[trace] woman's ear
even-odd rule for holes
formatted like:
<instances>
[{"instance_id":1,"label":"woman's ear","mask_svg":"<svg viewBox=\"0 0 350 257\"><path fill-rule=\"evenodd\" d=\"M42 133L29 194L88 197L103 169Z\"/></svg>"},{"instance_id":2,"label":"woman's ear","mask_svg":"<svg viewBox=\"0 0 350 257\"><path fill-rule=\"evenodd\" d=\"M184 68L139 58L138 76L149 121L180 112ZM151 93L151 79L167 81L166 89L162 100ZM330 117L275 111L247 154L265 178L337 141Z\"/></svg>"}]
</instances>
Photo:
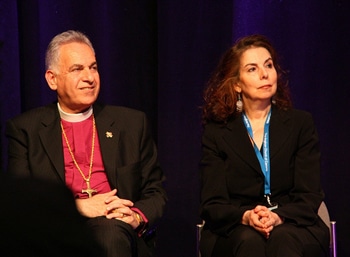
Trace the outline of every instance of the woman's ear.
<instances>
[{"instance_id":1,"label":"woman's ear","mask_svg":"<svg viewBox=\"0 0 350 257\"><path fill-rule=\"evenodd\" d=\"M51 70L47 70L45 73L45 77L49 87L52 89L50 90L57 90L57 80L55 75L53 71Z\"/></svg>"},{"instance_id":2,"label":"woman's ear","mask_svg":"<svg viewBox=\"0 0 350 257\"><path fill-rule=\"evenodd\" d=\"M238 82L234 84L234 89L237 93L241 93L242 91L242 90Z\"/></svg>"}]
</instances>

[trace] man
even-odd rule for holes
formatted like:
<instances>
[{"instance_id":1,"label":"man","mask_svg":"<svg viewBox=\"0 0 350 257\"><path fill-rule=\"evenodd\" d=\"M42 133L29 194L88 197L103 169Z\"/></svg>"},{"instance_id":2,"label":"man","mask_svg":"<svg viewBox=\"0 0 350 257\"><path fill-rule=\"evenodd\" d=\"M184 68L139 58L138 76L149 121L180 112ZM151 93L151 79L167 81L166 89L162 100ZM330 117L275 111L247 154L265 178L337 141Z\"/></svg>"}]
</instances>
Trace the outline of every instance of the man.
<instances>
[{"instance_id":1,"label":"man","mask_svg":"<svg viewBox=\"0 0 350 257\"><path fill-rule=\"evenodd\" d=\"M122 107L100 105L95 103L100 89L100 81L94 49L90 41L83 33L70 30L55 36L49 44L46 54L46 70L45 77L50 88L57 92L59 102L29 111L7 122L6 134L9 140L9 150L8 172L16 177L29 177L46 181L64 183L73 193L78 211L87 218L87 226L93 230L96 239L105 250L107 256L151 256L153 245L152 241L155 224L162 217L167 198L162 185L164 177L157 160L157 151L145 116L142 112Z\"/></svg>"}]
</instances>

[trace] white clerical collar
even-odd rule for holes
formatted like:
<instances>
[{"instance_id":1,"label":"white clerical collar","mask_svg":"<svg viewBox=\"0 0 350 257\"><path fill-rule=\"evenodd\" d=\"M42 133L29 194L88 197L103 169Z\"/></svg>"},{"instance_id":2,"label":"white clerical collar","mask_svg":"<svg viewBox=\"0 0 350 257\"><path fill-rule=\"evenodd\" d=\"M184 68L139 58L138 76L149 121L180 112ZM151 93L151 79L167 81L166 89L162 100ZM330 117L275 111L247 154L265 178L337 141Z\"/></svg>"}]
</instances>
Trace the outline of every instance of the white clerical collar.
<instances>
[{"instance_id":1,"label":"white clerical collar","mask_svg":"<svg viewBox=\"0 0 350 257\"><path fill-rule=\"evenodd\" d=\"M74 114L64 112L61 108L58 102L57 103L57 104L59 112L61 119L62 119L69 122L79 122L83 121L87 119L92 115L93 111L93 107L91 105L88 110L82 113L78 113Z\"/></svg>"}]
</instances>

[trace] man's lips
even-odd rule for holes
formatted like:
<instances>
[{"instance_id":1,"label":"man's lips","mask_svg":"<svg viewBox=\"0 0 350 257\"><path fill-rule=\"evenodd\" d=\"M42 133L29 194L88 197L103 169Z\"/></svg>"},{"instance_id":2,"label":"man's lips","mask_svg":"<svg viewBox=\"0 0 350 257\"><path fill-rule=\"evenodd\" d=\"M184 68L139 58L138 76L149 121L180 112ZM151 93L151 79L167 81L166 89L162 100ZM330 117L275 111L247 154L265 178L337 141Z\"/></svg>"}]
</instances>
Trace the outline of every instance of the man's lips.
<instances>
[{"instance_id":1,"label":"man's lips","mask_svg":"<svg viewBox=\"0 0 350 257\"><path fill-rule=\"evenodd\" d=\"M91 90L95 88L96 87L90 86L88 87L82 87L78 89L80 90Z\"/></svg>"}]
</instances>

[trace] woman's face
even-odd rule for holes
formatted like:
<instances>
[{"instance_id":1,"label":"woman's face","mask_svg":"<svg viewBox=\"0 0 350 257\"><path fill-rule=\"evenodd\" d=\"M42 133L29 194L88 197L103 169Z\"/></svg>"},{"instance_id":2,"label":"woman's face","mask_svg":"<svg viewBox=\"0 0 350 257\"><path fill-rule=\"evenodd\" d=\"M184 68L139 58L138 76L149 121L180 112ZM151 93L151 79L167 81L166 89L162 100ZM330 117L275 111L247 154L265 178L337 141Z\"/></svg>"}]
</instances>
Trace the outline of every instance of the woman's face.
<instances>
[{"instance_id":1,"label":"woman's face","mask_svg":"<svg viewBox=\"0 0 350 257\"><path fill-rule=\"evenodd\" d=\"M240 61L239 77L239 81L234 87L236 91L242 94L243 101L247 102L266 101L270 101L271 97L276 94L277 86L277 73L275 68L273 62L271 55L268 50L262 47L254 47L246 50L242 55Z\"/></svg>"}]
</instances>

